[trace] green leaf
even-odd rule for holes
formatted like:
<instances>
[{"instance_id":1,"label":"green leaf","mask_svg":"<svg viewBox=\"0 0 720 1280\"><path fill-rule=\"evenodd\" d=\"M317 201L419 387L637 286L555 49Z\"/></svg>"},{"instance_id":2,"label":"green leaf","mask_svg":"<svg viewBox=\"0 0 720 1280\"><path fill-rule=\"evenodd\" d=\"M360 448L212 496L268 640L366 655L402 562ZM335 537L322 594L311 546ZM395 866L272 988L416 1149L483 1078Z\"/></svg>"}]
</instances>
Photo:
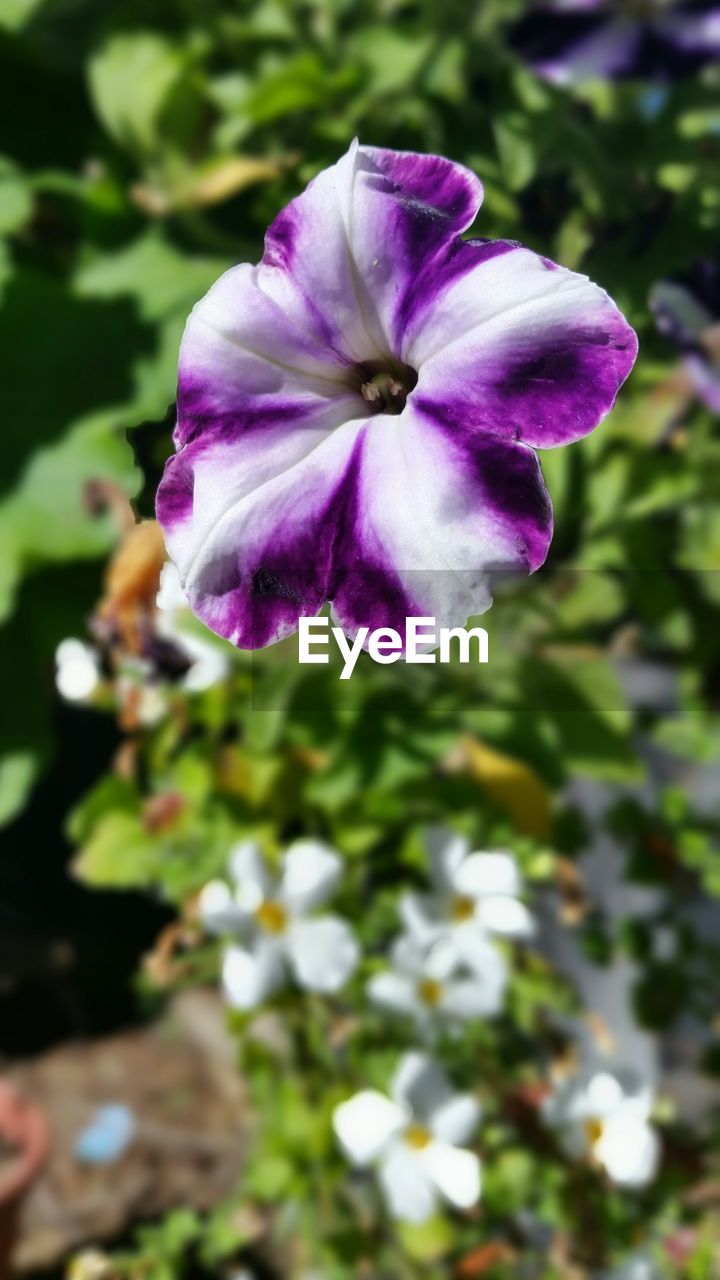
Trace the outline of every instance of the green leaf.
<instances>
[{"instance_id":1,"label":"green leaf","mask_svg":"<svg viewBox=\"0 0 720 1280\"><path fill-rule=\"evenodd\" d=\"M21 228L30 217L33 206L33 194L29 184L15 164L4 157L0 157L0 236L11 234Z\"/></svg>"},{"instance_id":2,"label":"green leaf","mask_svg":"<svg viewBox=\"0 0 720 1280\"><path fill-rule=\"evenodd\" d=\"M0 759L0 827L8 823L23 808L37 774L38 763L34 755L29 750L9 753Z\"/></svg>"},{"instance_id":3,"label":"green leaf","mask_svg":"<svg viewBox=\"0 0 720 1280\"><path fill-rule=\"evenodd\" d=\"M187 77L189 66L188 54L159 33L148 30L113 35L90 59L88 66L90 92L99 117L113 138L128 150L150 153L158 149L163 132L163 117L169 112L173 99L189 91Z\"/></svg>"},{"instance_id":4,"label":"green leaf","mask_svg":"<svg viewBox=\"0 0 720 1280\"><path fill-rule=\"evenodd\" d=\"M0 574L0 622L13 607L16 588L24 572L40 565L75 559L91 559L107 553L117 539L117 533L110 514L99 518L90 514L84 499L84 487L89 480L112 481L130 494L137 490L139 478L123 433L112 418L100 417L77 426L59 445L39 451L26 469L15 492L0 502L0 544L3 550Z\"/></svg>"},{"instance_id":5,"label":"green leaf","mask_svg":"<svg viewBox=\"0 0 720 1280\"><path fill-rule=\"evenodd\" d=\"M183 253L171 244L160 227L151 227L125 246L111 253L100 253L84 262L74 276L74 292L80 299L109 300L131 297L135 300L139 314L144 321L155 322L179 312L185 317L193 305L232 263L229 259L212 256L200 256Z\"/></svg>"}]
</instances>

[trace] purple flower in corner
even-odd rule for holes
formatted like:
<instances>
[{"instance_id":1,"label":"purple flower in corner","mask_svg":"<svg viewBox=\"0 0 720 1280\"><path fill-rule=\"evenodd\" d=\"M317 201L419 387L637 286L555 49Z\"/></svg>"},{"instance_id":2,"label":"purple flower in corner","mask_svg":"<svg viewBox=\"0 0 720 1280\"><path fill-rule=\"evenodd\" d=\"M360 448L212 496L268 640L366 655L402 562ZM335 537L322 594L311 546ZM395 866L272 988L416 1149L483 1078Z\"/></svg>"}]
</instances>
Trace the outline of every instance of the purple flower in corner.
<instances>
[{"instance_id":1,"label":"purple flower in corner","mask_svg":"<svg viewBox=\"0 0 720 1280\"><path fill-rule=\"evenodd\" d=\"M657 282L651 291L649 302L659 330L682 352L684 364L692 391L715 413L720 413L720 263L706 259L700 259L685 273Z\"/></svg>"},{"instance_id":2,"label":"purple flower in corner","mask_svg":"<svg viewBox=\"0 0 720 1280\"><path fill-rule=\"evenodd\" d=\"M329 600L336 623L353 636L361 626L404 628L407 616L434 616L440 625L456 625L489 607L492 572L513 569L531 573L543 563L553 534L551 509L535 449L571 443L590 432L609 410L636 357L636 336L603 289L511 241L461 240L481 205L482 185L470 171L444 158L354 145L279 214L267 232L262 262L230 269L195 307L186 326L180 357L176 454L169 459L158 494L158 515L191 606L209 627L242 648L262 647L293 632L300 616L315 615Z\"/></svg>"},{"instance_id":3,"label":"purple flower in corner","mask_svg":"<svg viewBox=\"0 0 720 1280\"><path fill-rule=\"evenodd\" d=\"M601 78L671 79L694 71L704 64L720 57L720 3L716 0L539 0L511 30L510 42L519 54L544 78L563 85Z\"/></svg>"}]
</instances>

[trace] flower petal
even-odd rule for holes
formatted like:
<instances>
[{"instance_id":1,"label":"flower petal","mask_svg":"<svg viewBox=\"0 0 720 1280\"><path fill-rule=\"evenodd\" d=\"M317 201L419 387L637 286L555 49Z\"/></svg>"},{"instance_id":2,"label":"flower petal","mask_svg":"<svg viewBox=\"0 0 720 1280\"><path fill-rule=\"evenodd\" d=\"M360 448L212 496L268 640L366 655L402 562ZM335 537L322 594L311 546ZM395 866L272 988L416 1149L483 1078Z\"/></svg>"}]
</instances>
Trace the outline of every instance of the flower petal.
<instances>
[{"instance_id":1,"label":"flower petal","mask_svg":"<svg viewBox=\"0 0 720 1280\"><path fill-rule=\"evenodd\" d=\"M255 1008L277 992L284 984L283 947L277 940L259 937L253 941L252 950L235 946L228 948L225 953L222 966L222 984L225 996L232 1007L241 1010L247 1010Z\"/></svg>"},{"instance_id":2,"label":"flower petal","mask_svg":"<svg viewBox=\"0 0 720 1280\"><path fill-rule=\"evenodd\" d=\"M317 919L294 921L287 935L288 954L297 983L304 989L331 994L340 990L357 966L359 955L358 945L348 925L341 919L331 916L327 916Z\"/></svg>"},{"instance_id":3,"label":"flower petal","mask_svg":"<svg viewBox=\"0 0 720 1280\"><path fill-rule=\"evenodd\" d=\"M472 172L442 157L353 145L334 166L321 172L308 187L279 214L267 233L265 260L285 269L304 298L310 298L324 317L331 319L337 342L353 361L362 362L393 354L393 315L401 308L404 292L414 286L419 271L471 224L482 200L482 184Z\"/></svg>"},{"instance_id":4,"label":"flower petal","mask_svg":"<svg viewBox=\"0 0 720 1280\"><path fill-rule=\"evenodd\" d=\"M609 1177L620 1185L639 1187L647 1185L656 1175L660 1157L660 1147L658 1135L642 1118L621 1111L606 1122L602 1135L594 1147L594 1153L604 1166Z\"/></svg>"},{"instance_id":5,"label":"flower petal","mask_svg":"<svg viewBox=\"0 0 720 1280\"><path fill-rule=\"evenodd\" d=\"M493 573L510 570L531 571L543 563L551 537L552 513L535 453L522 445L485 434L452 429L418 411L412 395L401 415L391 418L381 414L365 427L356 480L354 537L335 546L337 589L332 598L332 614L347 632L354 635L360 626L392 626L404 636L406 617L432 617L437 627L463 625L469 616L489 608Z\"/></svg>"},{"instance_id":6,"label":"flower petal","mask_svg":"<svg viewBox=\"0 0 720 1280\"><path fill-rule=\"evenodd\" d=\"M436 1208L437 1201L431 1180L418 1153L400 1141L393 1144L381 1164L379 1171L379 1180L391 1215L400 1220L415 1223L422 1223L432 1216Z\"/></svg>"},{"instance_id":7,"label":"flower petal","mask_svg":"<svg viewBox=\"0 0 720 1280\"><path fill-rule=\"evenodd\" d=\"M432 300L405 341L404 359L420 372L411 402L450 428L467 433L481 431L542 447L569 443L591 432L612 407L620 387L631 370L637 353L637 337L606 292L583 276L567 270L522 247L487 259L486 246L467 241L463 250L470 262L477 255L477 268L468 270Z\"/></svg>"},{"instance_id":8,"label":"flower petal","mask_svg":"<svg viewBox=\"0 0 720 1280\"><path fill-rule=\"evenodd\" d=\"M521 880L516 861L510 853L499 852L476 852L464 859L457 869L453 878L453 889L460 895L479 898L486 895L501 894L507 896L517 896L521 887Z\"/></svg>"},{"instance_id":9,"label":"flower petal","mask_svg":"<svg viewBox=\"0 0 720 1280\"><path fill-rule=\"evenodd\" d=\"M576 3L540 5L519 21L511 30L511 44L537 74L558 85L577 84L589 79L608 78L628 73L635 63L641 41L642 27L638 21L611 20L603 5L584 0Z\"/></svg>"},{"instance_id":10,"label":"flower petal","mask_svg":"<svg viewBox=\"0 0 720 1280\"><path fill-rule=\"evenodd\" d=\"M213 880L205 885L198 896L197 908L200 921L207 932L220 935L242 931L247 925L250 918L247 912L238 906L234 896L226 883L219 880Z\"/></svg>"},{"instance_id":11,"label":"flower petal","mask_svg":"<svg viewBox=\"0 0 720 1280\"><path fill-rule=\"evenodd\" d=\"M505 984L505 975L498 972L486 973L469 978L453 980L445 985L441 1006L443 1013L462 1022L471 1021L478 1018L492 1017L499 1013L502 1007Z\"/></svg>"},{"instance_id":12,"label":"flower petal","mask_svg":"<svg viewBox=\"0 0 720 1280\"><path fill-rule=\"evenodd\" d=\"M417 1018L426 1013L417 994L417 983L405 976L392 970L373 975L369 980L366 988L369 999L380 1008Z\"/></svg>"},{"instance_id":13,"label":"flower petal","mask_svg":"<svg viewBox=\"0 0 720 1280\"><path fill-rule=\"evenodd\" d=\"M435 1111L431 1117L430 1124L431 1131L436 1138L443 1142L460 1146L471 1141L480 1119L481 1111L478 1101L469 1094L458 1094L450 1098Z\"/></svg>"},{"instance_id":14,"label":"flower petal","mask_svg":"<svg viewBox=\"0 0 720 1280\"><path fill-rule=\"evenodd\" d=\"M446 1076L435 1060L422 1052L412 1051L403 1056L394 1075L391 1087L391 1095L401 1105L408 1109L415 1117L427 1120L453 1095Z\"/></svg>"},{"instance_id":15,"label":"flower petal","mask_svg":"<svg viewBox=\"0 0 720 1280\"><path fill-rule=\"evenodd\" d=\"M670 44L684 53L701 55L712 59L720 54L720 4L711 4L705 3L684 5L678 13L661 14L657 22L657 30Z\"/></svg>"},{"instance_id":16,"label":"flower petal","mask_svg":"<svg viewBox=\"0 0 720 1280\"><path fill-rule=\"evenodd\" d=\"M59 643L55 654L56 670L56 686L60 695L69 701L83 701L92 695L100 682L100 668L97 653L92 647L80 640L68 637Z\"/></svg>"},{"instance_id":17,"label":"flower petal","mask_svg":"<svg viewBox=\"0 0 720 1280\"><path fill-rule=\"evenodd\" d=\"M371 1164L381 1153L391 1139L404 1128L407 1122L407 1115L403 1108L378 1091L372 1090L363 1090L345 1102L336 1107L333 1113L333 1128L344 1153L353 1164L362 1167Z\"/></svg>"},{"instance_id":18,"label":"flower petal","mask_svg":"<svg viewBox=\"0 0 720 1280\"><path fill-rule=\"evenodd\" d=\"M435 826L425 830L424 839L430 861L431 874L434 882L439 890L444 891L452 889L457 871L469 853L470 844L466 837L462 836L450 829L440 826Z\"/></svg>"},{"instance_id":19,"label":"flower petal","mask_svg":"<svg viewBox=\"0 0 720 1280\"><path fill-rule=\"evenodd\" d=\"M452 940L460 960L468 966L489 992L502 992L507 982L507 964L503 955L496 945L488 940L482 928L474 920L453 929Z\"/></svg>"},{"instance_id":20,"label":"flower petal","mask_svg":"<svg viewBox=\"0 0 720 1280\"><path fill-rule=\"evenodd\" d=\"M472 1152L451 1145L447 1143L435 1141L420 1153L424 1169L445 1200L458 1209L467 1209L476 1204L480 1197L481 1187L481 1168L479 1158Z\"/></svg>"},{"instance_id":21,"label":"flower petal","mask_svg":"<svg viewBox=\"0 0 720 1280\"><path fill-rule=\"evenodd\" d=\"M272 891L273 881L259 846L254 840L244 840L232 847L228 861L229 874L237 889L236 900L245 912L253 912Z\"/></svg>"},{"instance_id":22,"label":"flower petal","mask_svg":"<svg viewBox=\"0 0 720 1280\"><path fill-rule=\"evenodd\" d=\"M446 926L440 918L439 904L427 895L422 895L412 892L404 892L398 901L398 914L408 934L421 946L429 945L443 935Z\"/></svg>"},{"instance_id":23,"label":"flower petal","mask_svg":"<svg viewBox=\"0 0 720 1280\"><path fill-rule=\"evenodd\" d=\"M293 914L303 914L325 903L335 890L342 872L341 859L326 845L311 838L295 841L283 857L283 874L281 884L281 897Z\"/></svg>"},{"instance_id":24,"label":"flower petal","mask_svg":"<svg viewBox=\"0 0 720 1280\"><path fill-rule=\"evenodd\" d=\"M534 918L528 909L519 899L500 895L481 899L477 905L476 918L488 931L503 936L514 938L528 938L533 936L536 927Z\"/></svg>"}]
</instances>

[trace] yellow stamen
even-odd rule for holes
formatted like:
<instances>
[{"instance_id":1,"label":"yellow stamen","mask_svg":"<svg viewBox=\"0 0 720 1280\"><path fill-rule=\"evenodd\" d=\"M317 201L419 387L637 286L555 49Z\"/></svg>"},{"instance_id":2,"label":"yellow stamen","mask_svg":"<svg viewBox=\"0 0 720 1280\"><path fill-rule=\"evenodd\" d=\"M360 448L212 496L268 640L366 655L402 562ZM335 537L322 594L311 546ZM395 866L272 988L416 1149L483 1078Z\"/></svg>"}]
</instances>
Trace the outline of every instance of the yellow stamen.
<instances>
[{"instance_id":1,"label":"yellow stamen","mask_svg":"<svg viewBox=\"0 0 720 1280\"><path fill-rule=\"evenodd\" d=\"M418 985L418 993L423 1003L432 1008L437 1007L442 997L443 991L443 986L439 981L429 978L422 978Z\"/></svg>"},{"instance_id":2,"label":"yellow stamen","mask_svg":"<svg viewBox=\"0 0 720 1280\"><path fill-rule=\"evenodd\" d=\"M462 896L458 896L453 899L450 913L453 921L461 923L473 918L475 911L475 905L472 899Z\"/></svg>"},{"instance_id":3,"label":"yellow stamen","mask_svg":"<svg viewBox=\"0 0 720 1280\"><path fill-rule=\"evenodd\" d=\"M287 914L285 910L279 903L269 900L262 903L255 912L255 917L262 928L267 932L273 934L280 934L285 931L287 924Z\"/></svg>"},{"instance_id":4,"label":"yellow stamen","mask_svg":"<svg viewBox=\"0 0 720 1280\"><path fill-rule=\"evenodd\" d=\"M406 1144L416 1150L421 1150L427 1147L431 1141L431 1135L427 1129L420 1125L410 1125L404 1135Z\"/></svg>"},{"instance_id":5,"label":"yellow stamen","mask_svg":"<svg viewBox=\"0 0 720 1280\"><path fill-rule=\"evenodd\" d=\"M584 1124L586 1139L591 1150L595 1150L602 1138L604 1133L604 1122L596 1118L588 1118Z\"/></svg>"}]
</instances>

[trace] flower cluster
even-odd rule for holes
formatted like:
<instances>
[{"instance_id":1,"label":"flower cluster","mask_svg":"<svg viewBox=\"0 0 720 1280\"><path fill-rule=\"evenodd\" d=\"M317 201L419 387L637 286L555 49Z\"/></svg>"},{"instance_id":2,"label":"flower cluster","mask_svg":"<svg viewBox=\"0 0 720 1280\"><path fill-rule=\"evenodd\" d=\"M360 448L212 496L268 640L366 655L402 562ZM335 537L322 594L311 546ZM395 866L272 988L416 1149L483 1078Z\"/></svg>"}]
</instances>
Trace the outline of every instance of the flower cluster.
<instances>
[{"instance_id":1,"label":"flower cluster","mask_svg":"<svg viewBox=\"0 0 720 1280\"><path fill-rule=\"evenodd\" d=\"M395 1013L409 1015L424 1033L499 1013L508 977L506 960L489 935L529 938L535 928L532 918L518 896L522 886L516 862L508 852L471 852L469 841L451 831L439 827L426 834L433 891L429 894L404 893L399 909L406 929L391 947L391 968L372 977L367 990L372 1002Z\"/></svg>"},{"instance_id":2,"label":"flower cluster","mask_svg":"<svg viewBox=\"0 0 720 1280\"><path fill-rule=\"evenodd\" d=\"M468 841L451 830L437 827L426 832L432 891L402 893L399 906L405 930L390 946L391 967L374 975L367 984L368 999L382 1009L409 1017L425 1040L446 1029L496 1014L501 1009L509 968L497 939L527 940L535 933L535 921L521 899L522 882L515 859L508 851L473 852ZM222 986L230 1007L244 1011L254 1010L292 980L302 990L337 995L358 967L361 951L349 925L338 916L316 913L338 889L342 863L337 854L316 839L297 840L282 856L279 877L272 874L256 843L243 841L230 854L227 878L206 883L197 900L197 914L207 932L223 938ZM467 1147L481 1115L473 1096L454 1093L440 1066L425 1051L413 1050L401 1058L387 1095L367 1088L334 1109L333 1126L342 1151L356 1168L375 1167L391 1215L414 1223L426 1220L442 1200L462 1210L476 1203L480 1194L480 1162ZM659 1157L658 1137L650 1122L652 1095L646 1083L626 1069L610 1069L588 1055L585 1069L571 1079L564 1079L544 1101L541 1115L571 1159L589 1159L619 1186L641 1187L654 1177Z\"/></svg>"}]
</instances>

